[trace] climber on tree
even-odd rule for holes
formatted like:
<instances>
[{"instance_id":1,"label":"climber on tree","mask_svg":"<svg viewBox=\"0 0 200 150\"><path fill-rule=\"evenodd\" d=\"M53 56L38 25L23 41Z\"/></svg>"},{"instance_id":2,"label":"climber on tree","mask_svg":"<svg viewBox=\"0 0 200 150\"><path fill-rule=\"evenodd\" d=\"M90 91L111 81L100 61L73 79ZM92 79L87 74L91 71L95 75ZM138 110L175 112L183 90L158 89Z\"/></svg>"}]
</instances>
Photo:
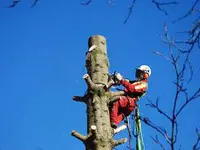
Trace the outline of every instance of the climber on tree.
<instances>
[{"instance_id":1,"label":"climber on tree","mask_svg":"<svg viewBox=\"0 0 200 150\"><path fill-rule=\"evenodd\" d=\"M110 117L111 125L113 128L117 128L118 124L127 116L134 110L137 105L137 101L146 93L148 86L148 78L151 74L151 70L149 66L145 65L141 65L140 67L136 69L136 71L135 75L137 79L134 81L125 80L120 73L115 73L115 78L120 85L124 86L125 95L124 96L120 96L118 100L113 103L111 108L110 109Z\"/></svg>"}]
</instances>

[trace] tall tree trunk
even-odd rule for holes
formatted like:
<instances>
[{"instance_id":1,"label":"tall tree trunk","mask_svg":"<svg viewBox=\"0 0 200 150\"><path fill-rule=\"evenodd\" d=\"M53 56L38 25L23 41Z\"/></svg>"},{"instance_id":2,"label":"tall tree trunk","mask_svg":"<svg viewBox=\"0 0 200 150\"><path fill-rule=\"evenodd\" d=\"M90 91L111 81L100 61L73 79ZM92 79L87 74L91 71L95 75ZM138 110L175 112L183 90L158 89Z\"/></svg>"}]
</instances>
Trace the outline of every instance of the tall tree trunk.
<instances>
[{"instance_id":1,"label":"tall tree trunk","mask_svg":"<svg viewBox=\"0 0 200 150\"><path fill-rule=\"evenodd\" d=\"M87 94L83 97L76 97L73 99L87 103L87 131L88 135L84 136L80 134L75 131L72 131L72 135L83 141L86 147L86 150L112 150L115 146L120 144L126 142L126 139L122 139L118 141L113 140L113 136L114 132L110 125L109 108L109 104L113 96L118 94L110 92L109 88L111 84L110 85L109 78L109 73L108 69L109 65L109 61L107 55L106 41L105 37L98 35L89 38L88 45L88 51L86 54L86 62L87 74L83 76L88 86Z\"/></svg>"}]
</instances>

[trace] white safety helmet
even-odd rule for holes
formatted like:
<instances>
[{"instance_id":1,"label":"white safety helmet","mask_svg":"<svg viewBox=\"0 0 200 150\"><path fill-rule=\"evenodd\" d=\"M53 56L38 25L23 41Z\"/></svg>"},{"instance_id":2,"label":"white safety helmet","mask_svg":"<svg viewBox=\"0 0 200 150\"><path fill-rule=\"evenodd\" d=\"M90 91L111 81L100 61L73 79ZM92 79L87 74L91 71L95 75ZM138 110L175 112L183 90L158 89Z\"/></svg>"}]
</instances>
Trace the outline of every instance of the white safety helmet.
<instances>
[{"instance_id":1,"label":"white safety helmet","mask_svg":"<svg viewBox=\"0 0 200 150\"><path fill-rule=\"evenodd\" d=\"M142 71L146 73L150 76L151 74L151 68L149 66L145 65L142 65L138 68L137 69Z\"/></svg>"}]
</instances>

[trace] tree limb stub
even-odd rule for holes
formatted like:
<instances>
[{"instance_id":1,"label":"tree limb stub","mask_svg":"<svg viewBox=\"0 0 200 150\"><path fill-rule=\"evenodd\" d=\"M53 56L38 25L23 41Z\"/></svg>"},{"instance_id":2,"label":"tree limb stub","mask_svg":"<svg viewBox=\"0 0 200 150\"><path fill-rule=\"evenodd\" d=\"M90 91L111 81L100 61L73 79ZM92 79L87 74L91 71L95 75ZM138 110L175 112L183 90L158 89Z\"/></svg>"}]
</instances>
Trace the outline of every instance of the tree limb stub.
<instances>
[{"instance_id":1,"label":"tree limb stub","mask_svg":"<svg viewBox=\"0 0 200 150\"><path fill-rule=\"evenodd\" d=\"M114 146L115 147L121 144L123 144L127 142L127 139L125 138L123 138L119 140L114 140L113 144Z\"/></svg>"},{"instance_id":2,"label":"tree limb stub","mask_svg":"<svg viewBox=\"0 0 200 150\"><path fill-rule=\"evenodd\" d=\"M121 96L122 96L126 93L123 91L120 91L116 92L112 92L111 95L112 97Z\"/></svg>"},{"instance_id":3,"label":"tree limb stub","mask_svg":"<svg viewBox=\"0 0 200 150\"><path fill-rule=\"evenodd\" d=\"M84 97L80 96L73 96L73 100L79 102L85 102L85 101Z\"/></svg>"},{"instance_id":4,"label":"tree limb stub","mask_svg":"<svg viewBox=\"0 0 200 150\"><path fill-rule=\"evenodd\" d=\"M104 87L104 85L100 84L101 85L96 84L95 85L88 74L85 74L83 77L83 78L86 82L89 89L92 90L98 89L100 87Z\"/></svg>"},{"instance_id":5,"label":"tree limb stub","mask_svg":"<svg viewBox=\"0 0 200 150\"><path fill-rule=\"evenodd\" d=\"M95 129L97 129L95 125L92 125L90 128L92 132L90 133L92 134L89 134L86 136L83 135L74 130L71 132L71 135L75 137L81 141L85 144L87 143L91 143L96 137L97 133L97 130Z\"/></svg>"},{"instance_id":6,"label":"tree limb stub","mask_svg":"<svg viewBox=\"0 0 200 150\"><path fill-rule=\"evenodd\" d=\"M74 130L71 132L71 135L82 141L83 143L87 140L87 136L85 136L81 134Z\"/></svg>"},{"instance_id":7,"label":"tree limb stub","mask_svg":"<svg viewBox=\"0 0 200 150\"><path fill-rule=\"evenodd\" d=\"M90 99L90 95L91 94L87 93L83 96L73 96L73 100L79 102L83 102L87 104L89 97Z\"/></svg>"}]
</instances>

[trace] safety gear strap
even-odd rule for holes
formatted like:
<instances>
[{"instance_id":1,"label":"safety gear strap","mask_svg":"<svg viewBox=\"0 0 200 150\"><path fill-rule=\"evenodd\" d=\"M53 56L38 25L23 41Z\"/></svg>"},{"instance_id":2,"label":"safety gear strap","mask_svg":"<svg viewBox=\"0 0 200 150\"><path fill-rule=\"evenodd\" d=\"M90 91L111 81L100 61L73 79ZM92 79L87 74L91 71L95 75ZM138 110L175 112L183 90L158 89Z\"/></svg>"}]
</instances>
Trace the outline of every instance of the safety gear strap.
<instances>
[{"instance_id":1,"label":"safety gear strap","mask_svg":"<svg viewBox=\"0 0 200 150\"><path fill-rule=\"evenodd\" d=\"M140 116L139 112L139 108L138 106L135 110L135 121L136 135L136 150L145 150L143 139L141 125Z\"/></svg>"}]
</instances>

